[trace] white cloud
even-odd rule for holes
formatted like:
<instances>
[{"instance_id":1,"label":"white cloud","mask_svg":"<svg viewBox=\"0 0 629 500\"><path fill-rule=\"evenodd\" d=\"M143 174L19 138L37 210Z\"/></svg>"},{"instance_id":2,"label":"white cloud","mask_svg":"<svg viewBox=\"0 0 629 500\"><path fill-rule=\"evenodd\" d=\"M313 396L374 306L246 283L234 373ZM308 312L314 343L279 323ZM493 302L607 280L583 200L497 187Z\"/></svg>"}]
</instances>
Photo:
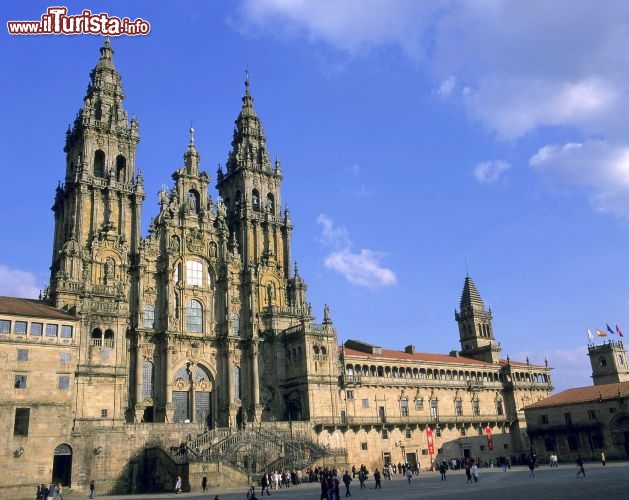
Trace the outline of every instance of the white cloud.
<instances>
[{"instance_id":1,"label":"white cloud","mask_svg":"<svg viewBox=\"0 0 629 500\"><path fill-rule=\"evenodd\" d=\"M381 266L380 261L384 254L366 249L362 249L359 253L352 253L349 248L331 252L327 255L324 262L327 268L340 272L351 284L369 287L377 287L394 285L398 282L395 273L390 269Z\"/></svg>"},{"instance_id":2,"label":"white cloud","mask_svg":"<svg viewBox=\"0 0 629 500\"><path fill-rule=\"evenodd\" d=\"M385 45L396 46L413 57L417 57L421 51L419 49L423 27L430 19L433 11L438 10L439 5L429 5L411 0L360 0L356 1L320 0L243 0L242 12L247 23L287 38L304 37L312 41L322 41L352 55L364 53L376 47Z\"/></svg>"},{"instance_id":3,"label":"white cloud","mask_svg":"<svg viewBox=\"0 0 629 500\"><path fill-rule=\"evenodd\" d=\"M438 87L436 91L437 95L444 97L449 97L453 92L456 86L456 80L452 75L441 82Z\"/></svg>"},{"instance_id":4,"label":"white cloud","mask_svg":"<svg viewBox=\"0 0 629 500\"><path fill-rule=\"evenodd\" d=\"M367 54L381 47L395 47L415 61L435 80L437 96L462 98L472 118L479 120L500 137L516 138L543 126L575 126L598 133L611 126L616 126L625 106L619 102L628 89L629 60L626 56L627 34L626 20L629 15L629 2L613 1L604 9L594 2L571 3L538 1L516 3L505 0L473 2L385 0L245 0L242 5L242 23L275 35L305 38L312 42L322 42L344 53Z\"/></svg>"},{"instance_id":5,"label":"white cloud","mask_svg":"<svg viewBox=\"0 0 629 500\"><path fill-rule=\"evenodd\" d=\"M325 266L340 273L351 283L355 285L373 288L395 285L398 281L395 274L391 269L381 266L381 260L385 257L384 253L364 248L357 253L351 251L351 243L348 232L344 226L336 227L331 218L324 214L320 214L315 221L323 226L319 242L332 249L326 256L324 262Z\"/></svg>"},{"instance_id":6,"label":"white cloud","mask_svg":"<svg viewBox=\"0 0 629 500\"><path fill-rule=\"evenodd\" d=\"M584 191L589 197L591 204L600 212L609 213L625 218L629 217L629 146L621 145L615 145L603 140L598 140L579 143L567 143L563 145L548 145L540 148L536 154L529 159L529 165L550 182L562 186L567 186Z\"/></svg>"},{"instance_id":7,"label":"white cloud","mask_svg":"<svg viewBox=\"0 0 629 500\"><path fill-rule=\"evenodd\" d=\"M629 60L627 56L629 1L609 0L603 10L597 2L580 2L533 0L526 2L495 0L474 2L387 0L243 0L241 21L245 32L256 29L272 36L304 38L312 43L324 43L342 55L369 57L383 48L398 50L433 80L433 96L460 102L471 120L502 140L514 141L548 127L558 128L585 143L581 150L555 149L537 151L537 171L560 182L584 187L597 210L613 213L629 213L623 200L627 193L624 183L629 143L626 134L626 111L629 107ZM591 138L602 139L607 147L595 146ZM579 165L570 167L575 160Z\"/></svg>"},{"instance_id":8,"label":"white cloud","mask_svg":"<svg viewBox=\"0 0 629 500\"><path fill-rule=\"evenodd\" d=\"M482 184L492 184L498 182L504 173L512 167L506 162L499 160L495 160L493 161L487 161L479 163L475 166L473 174L477 181Z\"/></svg>"},{"instance_id":9,"label":"white cloud","mask_svg":"<svg viewBox=\"0 0 629 500\"><path fill-rule=\"evenodd\" d=\"M31 273L16 269L12 269L0 264L0 295L7 296L13 296L25 298L36 298L39 296L40 288L37 284L37 278Z\"/></svg>"}]
</instances>

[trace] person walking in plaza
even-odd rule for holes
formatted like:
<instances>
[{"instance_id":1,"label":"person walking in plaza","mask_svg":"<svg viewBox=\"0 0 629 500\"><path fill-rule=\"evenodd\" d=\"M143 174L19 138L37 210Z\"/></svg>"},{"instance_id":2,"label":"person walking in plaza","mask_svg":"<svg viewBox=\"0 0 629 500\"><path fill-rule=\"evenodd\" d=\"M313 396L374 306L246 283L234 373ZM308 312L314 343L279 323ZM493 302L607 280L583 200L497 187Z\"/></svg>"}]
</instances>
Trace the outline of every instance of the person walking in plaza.
<instances>
[{"instance_id":1,"label":"person walking in plaza","mask_svg":"<svg viewBox=\"0 0 629 500\"><path fill-rule=\"evenodd\" d=\"M464 463L464 467L466 476L467 479L466 484L472 482L471 465L470 461L469 459L465 459Z\"/></svg>"},{"instance_id":2,"label":"person walking in plaza","mask_svg":"<svg viewBox=\"0 0 629 500\"><path fill-rule=\"evenodd\" d=\"M89 497L90 499L94 499L95 497L95 484L94 480L91 480L90 483L89 487L90 493Z\"/></svg>"},{"instance_id":3,"label":"person walking in plaza","mask_svg":"<svg viewBox=\"0 0 629 500\"><path fill-rule=\"evenodd\" d=\"M346 492L345 497L351 496L350 489L350 483L352 482L352 478L347 470L346 470L342 478L344 484L346 488Z\"/></svg>"},{"instance_id":4,"label":"person walking in plaza","mask_svg":"<svg viewBox=\"0 0 629 500\"><path fill-rule=\"evenodd\" d=\"M606 464L606 459L604 451L601 451L600 456L600 460L603 466L607 465Z\"/></svg>"},{"instance_id":5,"label":"person walking in plaza","mask_svg":"<svg viewBox=\"0 0 629 500\"><path fill-rule=\"evenodd\" d=\"M269 488L270 482L270 478L269 474L265 473L262 476L261 481L261 485L262 489L261 496L264 496L266 490L267 496L270 496Z\"/></svg>"},{"instance_id":6,"label":"person walking in plaza","mask_svg":"<svg viewBox=\"0 0 629 500\"><path fill-rule=\"evenodd\" d=\"M202 485L202 491L205 492L207 491L207 477L205 474L202 478L201 487Z\"/></svg>"},{"instance_id":7,"label":"person walking in plaza","mask_svg":"<svg viewBox=\"0 0 629 500\"><path fill-rule=\"evenodd\" d=\"M175 493L178 494L182 493L182 481L181 476L178 475L176 479L175 486Z\"/></svg>"},{"instance_id":8,"label":"person walking in plaza","mask_svg":"<svg viewBox=\"0 0 629 500\"><path fill-rule=\"evenodd\" d=\"M362 467L359 472L359 481L360 487L361 489L365 489L366 472Z\"/></svg>"},{"instance_id":9,"label":"person walking in plaza","mask_svg":"<svg viewBox=\"0 0 629 500\"><path fill-rule=\"evenodd\" d=\"M441 481L445 481L446 479L447 465L445 459L440 463L439 467L439 471L441 476Z\"/></svg>"},{"instance_id":10,"label":"person walking in plaza","mask_svg":"<svg viewBox=\"0 0 629 500\"><path fill-rule=\"evenodd\" d=\"M529 456L528 459L528 466L530 471L529 475L529 479L534 478L535 478L535 459L531 456Z\"/></svg>"},{"instance_id":11,"label":"person walking in plaza","mask_svg":"<svg viewBox=\"0 0 629 500\"><path fill-rule=\"evenodd\" d=\"M585 476L584 463L582 458L580 454L577 456L576 463L577 467L579 467L579 471L577 473L577 477L582 474L584 478Z\"/></svg>"},{"instance_id":12,"label":"person walking in plaza","mask_svg":"<svg viewBox=\"0 0 629 500\"><path fill-rule=\"evenodd\" d=\"M411 470L409 469L411 468L406 468L405 473L406 476L409 484L411 483L412 475L413 475Z\"/></svg>"},{"instance_id":13,"label":"person walking in plaza","mask_svg":"<svg viewBox=\"0 0 629 500\"><path fill-rule=\"evenodd\" d=\"M474 482L478 482L478 466L476 462L474 461L471 467L471 473L474 480Z\"/></svg>"},{"instance_id":14,"label":"person walking in plaza","mask_svg":"<svg viewBox=\"0 0 629 500\"><path fill-rule=\"evenodd\" d=\"M377 468L376 469L374 473L375 486L374 489L382 489L381 486L381 474Z\"/></svg>"}]
</instances>

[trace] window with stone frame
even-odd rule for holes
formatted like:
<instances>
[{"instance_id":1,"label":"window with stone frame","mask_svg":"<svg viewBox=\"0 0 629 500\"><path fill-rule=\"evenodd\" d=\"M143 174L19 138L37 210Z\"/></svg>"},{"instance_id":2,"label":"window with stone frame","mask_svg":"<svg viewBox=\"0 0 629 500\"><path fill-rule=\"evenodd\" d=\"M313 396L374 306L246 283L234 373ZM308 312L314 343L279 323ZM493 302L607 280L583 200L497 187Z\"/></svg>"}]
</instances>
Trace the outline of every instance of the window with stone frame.
<instances>
[{"instance_id":1,"label":"window with stone frame","mask_svg":"<svg viewBox=\"0 0 629 500\"><path fill-rule=\"evenodd\" d=\"M17 389L26 389L27 387L27 375L21 374L16 374L14 377L14 388Z\"/></svg>"},{"instance_id":2,"label":"window with stone frame","mask_svg":"<svg viewBox=\"0 0 629 500\"><path fill-rule=\"evenodd\" d=\"M58 389L61 390L69 390L70 386L70 376L68 375L60 375L58 379Z\"/></svg>"},{"instance_id":3,"label":"window with stone frame","mask_svg":"<svg viewBox=\"0 0 629 500\"><path fill-rule=\"evenodd\" d=\"M101 409L101 418L107 418L108 416L108 409Z\"/></svg>"},{"instance_id":4,"label":"window with stone frame","mask_svg":"<svg viewBox=\"0 0 629 500\"><path fill-rule=\"evenodd\" d=\"M389 438L389 433L388 429L382 429L382 439L384 440L388 440Z\"/></svg>"},{"instance_id":5,"label":"window with stone frame","mask_svg":"<svg viewBox=\"0 0 629 500\"><path fill-rule=\"evenodd\" d=\"M455 415L458 416L462 416L463 414L463 406L462 401L460 398L456 398L454 402L455 408Z\"/></svg>"},{"instance_id":6,"label":"window with stone frame","mask_svg":"<svg viewBox=\"0 0 629 500\"><path fill-rule=\"evenodd\" d=\"M15 321L14 324L14 332L15 334L24 335L27 333L27 329L28 323L25 321Z\"/></svg>"},{"instance_id":7,"label":"window with stone frame","mask_svg":"<svg viewBox=\"0 0 629 500\"><path fill-rule=\"evenodd\" d=\"M366 451L368 450L368 446L367 442L361 442L361 451Z\"/></svg>"},{"instance_id":8,"label":"window with stone frame","mask_svg":"<svg viewBox=\"0 0 629 500\"><path fill-rule=\"evenodd\" d=\"M71 361L71 353L68 351L62 351L60 354L60 363L66 365L70 363Z\"/></svg>"},{"instance_id":9,"label":"window with stone frame","mask_svg":"<svg viewBox=\"0 0 629 500\"><path fill-rule=\"evenodd\" d=\"M400 400L400 413L402 417L408 417L409 413L408 401L407 399L404 399Z\"/></svg>"},{"instance_id":10,"label":"window with stone frame","mask_svg":"<svg viewBox=\"0 0 629 500\"><path fill-rule=\"evenodd\" d=\"M42 336L43 330L43 324L38 322L31 322L30 327L30 335L33 336Z\"/></svg>"},{"instance_id":11,"label":"window with stone frame","mask_svg":"<svg viewBox=\"0 0 629 500\"><path fill-rule=\"evenodd\" d=\"M474 416L480 416L480 402L477 398L472 400L472 412Z\"/></svg>"},{"instance_id":12,"label":"window with stone frame","mask_svg":"<svg viewBox=\"0 0 629 500\"><path fill-rule=\"evenodd\" d=\"M349 400L353 400L354 398L354 391L352 390L346 390L346 399Z\"/></svg>"},{"instance_id":13,"label":"window with stone frame","mask_svg":"<svg viewBox=\"0 0 629 500\"><path fill-rule=\"evenodd\" d=\"M591 420L596 420L596 411L594 410L588 410L588 419Z\"/></svg>"},{"instance_id":14,"label":"window with stone frame","mask_svg":"<svg viewBox=\"0 0 629 500\"><path fill-rule=\"evenodd\" d=\"M155 320L155 309L153 305L148 304L143 307L143 327L146 328L153 329Z\"/></svg>"},{"instance_id":15,"label":"window with stone frame","mask_svg":"<svg viewBox=\"0 0 629 500\"><path fill-rule=\"evenodd\" d=\"M0 333L4 333L6 334L11 333L11 321L2 319L1 321L0 319Z\"/></svg>"},{"instance_id":16,"label":"window with stone frame","mask_svg":"<svg viewBox=\"0 0 629 500\"><path fill-rule=\"evenodd\" d=\"M362 407L365 408L369 408L369 399L365 398L363 399L362 400Z\"/></svg>"},{"instance_id":17,"label":"window with stone frame","mask_svg":"<svg viewBox=\"0 0 629 500\"><path fill-rule=\"evenodd\" d=\"M424 400L420 398L419 398L415 400L415 409L419 411L424 409Z\"/></svg>"},{"instance_id":18,"label":"window with stone frame","mask_svg":"<svg viewBox=\"0 0 629 500\"><path fill-rule=\"evenodd\" d=\"M497 399L496 402L496 409L497 415L502 415L504 414L503 403L501 399Z\"/></svg>"},{"instance_id":19,"label":"window with stone frame","mask_svg":"<svg viewBox=\"0 0 629 500\"><path fill-rule=\"evenodd\" d=\"M57 337L58 333L58 325L56 324L46 324L45 333L46 337Z\"/></svg>"},{"instance_id":20,"label":"window with stone frame","mask_svg":"<svg viewBox=\"0 0 629 500\"><path fill-rule=\"evenodd\" d=\"M28 361L29 357L29 350L27 349L18 349L17 352L17 361Z\"/></svg>"},{"instance_id":21,"label":"window with stone frame","mask_svg":"<svg viewBox=\"0 0 629 500\"><path fill-rule=\"evenodd\" d=\"M460 435L461 437L465 437L467 432L467 431L465 427L461 427L460 430Z\"/></svg>"},{"instance_id":22,"label":"window with stone frame","mask_svg":"<svg viewBox=\"0 0 629 500\"><path fill-rule=\"evenodd\" d=\"M436 399L432 399L431 398L430 403L431 416L433 420L438 420L439 418L438 404L438 400Z\"/></svg>"},{"instance_id":23,"label":"window with stone frame","mask_svg":"<svg viewBox=\"0 0 629 500\"><path fill-rule=\"evenodd\" d=\"M186 284L192 286L203 286L203 266L201 262L193 260L187 260L186 263Z\"/></svg>"},{"instance_id":24,"label":"window with stone frame","mask_svg":"<svg viewBox=\"0 0 629 500\"><path fill-rule=\"evenodd\" d=\"M15 408L14 429L14 436L28 436L30 417L30 408Z\"/></svg>"},{"instance_id":25,"label":"window with stone frame","mask_svg":"<svg viewBox=\"0 0 629 500\"><path fill-rule=\"evenodd\" d=\"M199 301L195 300L191 300L187 303L186 310L186 331L194 333L203 333L203 306Z\"/></svg>"},{"instance_id":26,"label":"window with stone frame","mask_svg":"<svg viewBox=\"0 0 629 500\"><path fill-rule=\"evenodd\" d=\"M149 361L144 361L143 365L142 374L142 398L153 398L153 383L154 365Z\"/></svg>"},{"instance_id":27,"label":"window with stone frame","mask_svg":"<svg viewBox=\"0 0 629 500\"><path fill-rule=\"evenodd\" d=\"M62 325L60 334L61 338L72 338L73 334L73 326L69 325Z\"/></svg>"}]
</instances>

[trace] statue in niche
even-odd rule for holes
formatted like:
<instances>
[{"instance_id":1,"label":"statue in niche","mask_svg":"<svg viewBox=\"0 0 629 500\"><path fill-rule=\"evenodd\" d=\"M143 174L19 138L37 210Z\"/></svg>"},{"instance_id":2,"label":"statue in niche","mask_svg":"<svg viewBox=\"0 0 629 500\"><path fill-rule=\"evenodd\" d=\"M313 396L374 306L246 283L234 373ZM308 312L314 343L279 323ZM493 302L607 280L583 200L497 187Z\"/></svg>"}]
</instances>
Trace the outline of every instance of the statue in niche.
<instances>
[{"instance_id":1,"label":"statue in niche","mask_svg":"<svg viewBox=\"0 0 629 500\"><path fill-rule=\"evenodd\" d=\"M104 268L105 276L105 280L106 284L110 282L114 277L114 273L115 265L113 258L109 257L108 257L105 262Z\"/></svg>"}]
</instances>

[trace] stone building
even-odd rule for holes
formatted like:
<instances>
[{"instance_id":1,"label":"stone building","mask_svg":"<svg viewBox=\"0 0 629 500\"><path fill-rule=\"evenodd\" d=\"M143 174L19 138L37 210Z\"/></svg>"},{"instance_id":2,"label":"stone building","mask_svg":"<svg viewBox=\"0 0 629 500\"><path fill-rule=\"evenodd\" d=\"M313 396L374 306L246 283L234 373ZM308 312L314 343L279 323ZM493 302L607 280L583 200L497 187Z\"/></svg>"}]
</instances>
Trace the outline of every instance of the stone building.
<instances>
[{"instance_id":1,"label":"stone building","mask_svg":"<svg viewBox=\"0 0 629 500\"><path fill-rule=\"evenodd\" d=\"M302 437L295 450L307 450L310 462L332 460L375 467L387 461L418 461L427 468L436 457L517 455L525 449L523 407L551 393L550 367L500 358L501 347L494 337L491 310L487 310L470 276L465 279L457 320L461 349L447 355L418 353L412 345L398 352L352 340L340 347L327 305L321 323L315 323L303 280L291 255L292 220L281 194L282 168L279 160L271 161L247 81L225 168L218 167L215 200L210 193L211 176L202 170L192 128L181 166L172 175L174 186L159 193L159 211L151 220L147 236L140 235L144 194L142 173L136 165L136 149L140 140L138 119L127 116L120 76L113 63L113 50L107 39L101 49L82 106L67 133L65 179L56 189L53 209L55 224L50 282L42 301L8 298L0 300L0 361L10 373L29 373L26 388L16 386L2 404L4 435L13 436L0 454L17 472L13 478L0 480L0 489L31 490L33 484L55 480L82 489L95 478L103 491L140 491L148 484L169 484L175 471L193 474L194 459L215 460L219 450L244 446L245 437L269 444L269 455L261 462L277 464L289 445L273 456L279 428ZM185 442L187 468L165 456L146 453L148 444L175 445ZM34 323L59 325L59 336L24 333L24 327ZM51 407L58 412L40 433L39 422ZM34 353L23 359L23 345Z\"/></svg>"},{"instance_id":2,"label":"stone building","mask_svg":"<svg viewBox=\"0 0 629 500\"><path fill-rule=\"evenodd\" d=\"M591 344L587 347L592 369L593 386L569 389L532 404L525 408L526 420L533 448L539 455L556 453L560 460L573 462L580 453L584 459L597 459L603 450L608 459L629 459L629 366L623 342L611 340L601 345Z\"/></svg>"}]
</instances>

